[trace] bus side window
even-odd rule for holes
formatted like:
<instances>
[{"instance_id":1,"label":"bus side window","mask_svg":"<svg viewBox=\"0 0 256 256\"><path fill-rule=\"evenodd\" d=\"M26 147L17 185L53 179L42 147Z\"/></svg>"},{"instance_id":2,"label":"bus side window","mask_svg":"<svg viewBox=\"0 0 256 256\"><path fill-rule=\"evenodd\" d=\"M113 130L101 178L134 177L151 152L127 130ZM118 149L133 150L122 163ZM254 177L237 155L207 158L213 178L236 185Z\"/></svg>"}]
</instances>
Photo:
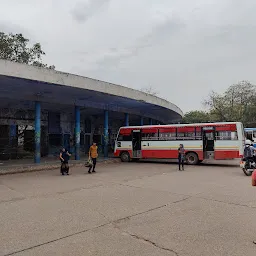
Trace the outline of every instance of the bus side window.
<instances>
[{"instance_id":1,"label":"bus side window","mask_svg":"<svg viewBox=\"0 0 256 256\"><path fill-rule=\"evenodd\" d=\"M142 136L142 140L158 140L158 133L143 133Z\"/></svg>"},{"instance_id":2,"label":"bus side window","mask_svg":"<svg viewBox=\"0 0 256 256\"><path fill-rule=\"evenodd\" d=\"M231 132L231 139L234 140L238 140L238 136L237 132Z\"/></svg>"},{"instance_id":3,"label":"bus side window","mask_svg":"<svg viewBox=\"0 0 256 256\"><path fill-rule=\"evenodd\" d=\"M216 140L237 140L238 138L237 133L235 130L234 132L228 131L217 131L216 134Z\"/></svg>"},{"instance_id":4,"label":"bus side window","mask_svg":"<svg viewBox=\"0 0 256 256\"><path fill-rule=\"evenodd\" d=\"M195 127L178 127L177 130L177 139L180 140L195 140L195 135L196 131Z\"/></svg>"},{"instance_id":5,"label":"bus side window","mask_svg":"<svg viewBox=\"0 0 256 256\"><path fill-rule=\"evenodd\" d=\"M174 127L166 127L164 128L160 128L159 131L159 140L169 141L173 141L176 140L176 128Z\"/></svg>"},{"instance_id":6,"label":"bus side window","mask_svg":"<svg viewBox=\"0 0 256 256\"><path fill-rule=\"evenodd\" d=\"M176 140L176 133L166 132L159 132L159 140L163 140L170 141Z\"/></svg>"},{"instance_id":7,"label":"bus side window","mask_svg":"<svg viewBox=\"0 0 256 256\"><path fill-rule=\"evenodd\" d=\"M195 132L186 132L185 135L186 139L189 140L195 140L196 139L195 134Z\"/></svg>"},{"instance_id":8,"label":"bus side window","mask_svg":"<svg viewBox=\"0 0 256 256\"><path fill-rule=\"evenodd\" d=\"M177 132L177 140L184 140L185 139L184 136L185 138L185 133L183 132Z\"/></svg>"},{"instance_id":9,"label":"bus side window","mask_svg":"<svg viewBox=\"0 0 256 256\"><path fill-rule=\"evenodd\" d=\"M247 133L246 131L246 138L252 141L253 141L253 132L252 131L248 131Z\"/></svg>"},{"instance_id":10,"label":"bus side window","mask_svg":"<svg viewBox=\"0 0 256 256\"><path fill-rule=\"evenodd\" d=\"M196 134L195 139L198 140L202 140L202 132L200 131L196 131L196 132L195 136Z\"/></svg>"},{"instance_id":11,"label":"bus side window","mask_svg":"<svg viewBox=\"0 0 256 256\"><path fill-rule=\"evenodd\" d=\"M119 135L117 141L131 141L132 140L131 135Z\"/></svg>"},{"instance_id":12,"label":"bus side window","mask_svg":"<svg viewBox=\"0 0 256 256\"><path fill-rule=\"evenodd\" d=\"M228 132L224 131L217 131L216 134L216 140L231 140L231 136L231 132L230 131L230 136L229 136L228 136ZM229 139L228 137L229 137L230 137Z\"/></svg>"},{"instance_id":13,"label":"bus side window","mask_svg":"<svg viewBox=\"0 0 256 256\"><path fill-rule=\"evenodd\" d=\"M252 141L255 141L256 139L256 131L253 131L253 135L252 138L253 136Z\"/></svg>"},{"instance_id":14,"label":"bus side window","mask_svg":"<svg viewBox=\"0 0 256 256\"><path fill-rule=\"evenodd\" d=\"M196 139L195 134L195 132L178 132L177 135L177 139L180 140L194 140Z\"/></svg>"},{"instance_id":15,"label":"bus side window","mask_svg":"<svg viewBox=\"0 0 256 256\"><path fill-rule=\"evenodd\" d=\"M119 135L117 141L123 141L123 135Z\"/></svg>"}]
</instances>

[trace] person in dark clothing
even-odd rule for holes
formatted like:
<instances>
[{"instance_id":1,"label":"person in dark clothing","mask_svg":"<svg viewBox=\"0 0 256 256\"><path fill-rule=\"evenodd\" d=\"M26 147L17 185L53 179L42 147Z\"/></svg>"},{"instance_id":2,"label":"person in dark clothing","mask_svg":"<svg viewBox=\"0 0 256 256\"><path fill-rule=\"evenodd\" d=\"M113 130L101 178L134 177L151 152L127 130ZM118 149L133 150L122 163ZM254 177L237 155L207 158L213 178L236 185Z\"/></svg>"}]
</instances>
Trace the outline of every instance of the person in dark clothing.
<instances>
[{"instance_id":1,"label":"person in dark clothing","mask_svg":"<svg viewBox=\"0 0 256 256\"><path fill-rule=\"evenodd\" d=\"M183 171L184 170L184 166L185 154L185 150L183 144L180 144L180 147L178 149L178 159L179 167L179 171L181 171L181 166Z\"/></svg>"},{"instance_id":2,"label":"person in dark clothing","mask_svg":"<svg viewBox=\"0 0 256 256\"><path fill-rule=\"evenodd\" d=\"M65 148L63 148L61 154L60 152L61 168L61 173L63 176L66 172L67 175L69 175L69 167L68 162L71 155Z\"/></svg>"}]
</instances>

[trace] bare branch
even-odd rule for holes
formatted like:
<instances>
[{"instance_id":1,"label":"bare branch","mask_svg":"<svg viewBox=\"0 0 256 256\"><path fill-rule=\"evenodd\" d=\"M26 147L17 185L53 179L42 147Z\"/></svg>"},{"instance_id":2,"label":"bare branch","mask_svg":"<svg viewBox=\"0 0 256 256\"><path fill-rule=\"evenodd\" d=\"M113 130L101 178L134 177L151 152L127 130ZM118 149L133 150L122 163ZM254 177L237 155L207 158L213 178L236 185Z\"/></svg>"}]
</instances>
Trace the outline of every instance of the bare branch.
<instances>
[{"instance_id":1,"label":"bare branch","mask_svg":"<svg viewBox=\"0 0 256 256\"><path fill-rule=\"evenodd\" d=\"M159 92L155 91L150 85L149 87L141 88L141 91L148 94L155 96L159 95Z\"/></svg>"}]
</instances>

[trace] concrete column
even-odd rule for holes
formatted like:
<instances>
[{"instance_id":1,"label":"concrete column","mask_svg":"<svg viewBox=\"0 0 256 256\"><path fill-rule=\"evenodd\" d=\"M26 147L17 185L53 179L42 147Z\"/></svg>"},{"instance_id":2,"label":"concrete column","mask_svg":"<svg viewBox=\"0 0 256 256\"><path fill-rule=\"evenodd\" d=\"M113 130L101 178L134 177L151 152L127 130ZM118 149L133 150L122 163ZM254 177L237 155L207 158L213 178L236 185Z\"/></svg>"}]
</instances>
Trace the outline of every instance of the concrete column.
<instances>
[{"instance_id":1,"label":"concrete column","mask_svg":"<svg viewBox=\"0 0 256 256\"><path fill-rule=\"evenodd\" d=\"M75 107L75 160L80 160L80 107L76 106Z\"/></svg>"},{"instance_id":2,"label":"concrete column","mask_svg":"<svg viewBox=\"0 0 256 256\"><path fill-rule=\"evenodd\" d=\"M144 124L144 118L142 116L140 120L140 125L143 126Z\"/></svg>"},{"instance_id":3,"label":"concrete column","mask_svg":"<svg viewBox=\"0 0 256 256\"><path fill-rule=\"evenodd\" d=\"M13 155L14 153L16 156L17 150L18 139L17 136L17 126L15 124L11 124L9 128L9 141L11 148L10 155L12 159Z\"/></svg>"},{"instance_id":4,"label":"concrete column","mask_svg":"<svg viewBox=\"0 0 256 256\"><path fill-rule=\"evenodd\" d=\"M40 163L41 155L41 106L40 102L36 101L35 104L35 136L34 134L35 142L35 153L34 162L38 164Z\"/></svg>"},{"instance_id":5,"label":"concrete column","mask_svg":"<svg viewBox=\"0 0 256 256\"><path fill-rule=\"evenodd\" d=\"M107 110L105 110L104 113L104 157L108 157L108 140L109 140L108 136L109 120L109 114Z\"/></svg>"},{"instance_id":6,"label":"concrete column","mask_svg":"<svg viewBox=\"0 0 256 256\"><path fill-rule=\"evenodd\" d=\"M12 124L11 126L10 124L10 141L11 141L16 138L17 134L16 130L17 132L17 128L16 124Z\"/></svg>"},{"instance_id":7,"label":"concrete column","mask_svg":"<svg viewBox=\"0 0 256 256\"><path fill-rule=\"evenodd\" d=\"M129 126L129 114L127 113L125 113L125 126Z\"/></svg>"}]
</instances>

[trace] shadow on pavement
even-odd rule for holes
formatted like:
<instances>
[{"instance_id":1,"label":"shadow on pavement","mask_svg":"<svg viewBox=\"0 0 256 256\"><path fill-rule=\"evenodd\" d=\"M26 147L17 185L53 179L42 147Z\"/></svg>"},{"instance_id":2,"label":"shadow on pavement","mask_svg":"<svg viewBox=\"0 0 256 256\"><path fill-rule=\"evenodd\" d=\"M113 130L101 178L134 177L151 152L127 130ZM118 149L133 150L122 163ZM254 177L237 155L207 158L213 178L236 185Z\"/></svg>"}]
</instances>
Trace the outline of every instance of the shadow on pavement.
<instances>
[{"instance_id":1,"label":"shadow on pavement","mask_svg":"<svg viewBox=\"0 0 256 256\"><path fill-rule=\"evenodd\" d=\"M219 160L213 160L215 161L208 162L204 162L200 163L197 165L195 166L203 166L220 167L239 167L239 161L235 160L223 160L217 161ZM177 160L141 160L134 163L147 163L164 164L169 164L176 165L178 164Z\"/></svg>"}]
</instances>

